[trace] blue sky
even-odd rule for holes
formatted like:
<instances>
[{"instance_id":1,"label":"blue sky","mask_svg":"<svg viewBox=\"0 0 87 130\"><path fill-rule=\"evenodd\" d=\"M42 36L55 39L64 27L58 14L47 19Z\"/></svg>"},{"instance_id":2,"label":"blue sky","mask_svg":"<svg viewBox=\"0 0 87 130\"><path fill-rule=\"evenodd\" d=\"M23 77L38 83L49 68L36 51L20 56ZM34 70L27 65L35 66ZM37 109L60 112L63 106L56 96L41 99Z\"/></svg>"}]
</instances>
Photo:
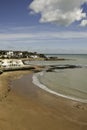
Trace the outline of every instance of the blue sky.
<instances>
[{"instance_id":1,"label":"blue sky","mask_svg":"<svg viewBox=\"0 0 87 130\"><path fill-rule=\"evenodd\" d=\"M0 0L0 50L5 49L15 50L19 50L36 51L42 53L87 53L87 0L76 0L78 1L72 0L59 0L55 0L54 2L51 0Z\"/></svg>"}]
</instances>

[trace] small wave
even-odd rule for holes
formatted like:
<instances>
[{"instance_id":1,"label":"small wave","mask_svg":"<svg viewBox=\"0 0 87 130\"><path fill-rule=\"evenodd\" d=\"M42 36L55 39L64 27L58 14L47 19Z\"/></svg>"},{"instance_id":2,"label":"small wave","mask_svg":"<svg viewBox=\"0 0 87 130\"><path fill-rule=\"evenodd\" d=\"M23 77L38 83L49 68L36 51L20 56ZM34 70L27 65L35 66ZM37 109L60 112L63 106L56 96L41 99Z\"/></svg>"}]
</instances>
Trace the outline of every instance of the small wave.
<instances>
[{"instance_id":1,"label":"small wave","mask_svg":"<svg viewBox=\"0 0 87 130\"><path fill-rule=\"evenodd\" d=\"M38 78L39 76L43 76L44 75L44 71L34 74L32 78L33 78L33 81L32 81L35 85L44 90L52 94L63 97L64 98L70 99L76 101L82 102L83 103L87 103L87 100L73 97L64 95L56 92L48 88L46 88L48 87L40 83L39 79Z\"/></svg>"}]
</instances>

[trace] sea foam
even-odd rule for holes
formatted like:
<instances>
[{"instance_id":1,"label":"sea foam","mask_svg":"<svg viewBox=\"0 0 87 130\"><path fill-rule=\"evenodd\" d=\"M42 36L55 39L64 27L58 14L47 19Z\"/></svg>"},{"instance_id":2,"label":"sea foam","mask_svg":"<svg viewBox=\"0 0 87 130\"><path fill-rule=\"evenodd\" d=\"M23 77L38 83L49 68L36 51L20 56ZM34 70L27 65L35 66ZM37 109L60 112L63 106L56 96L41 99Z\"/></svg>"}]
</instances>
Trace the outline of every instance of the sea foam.
<instances>
[{"instance_id":1,"label":"sea foam","mask_svg":"<svg viewBox=\"0 0 87 130\"><path fill-rule=\"evenodd\" d=\"M48 92L57 96L61 96L61 97L69 99L80 102L85 103L87 103L87 100L73 97L71 96L67 96L56 92L48 88L48 87L41 83L40 82L38 77L41 76L45 75L44 74L44 71L41 72L33 74L33 78L32 76L33 80L33 82L32 80L33 84L34 84L40 88Z\"/></svg>"}]
</instances>

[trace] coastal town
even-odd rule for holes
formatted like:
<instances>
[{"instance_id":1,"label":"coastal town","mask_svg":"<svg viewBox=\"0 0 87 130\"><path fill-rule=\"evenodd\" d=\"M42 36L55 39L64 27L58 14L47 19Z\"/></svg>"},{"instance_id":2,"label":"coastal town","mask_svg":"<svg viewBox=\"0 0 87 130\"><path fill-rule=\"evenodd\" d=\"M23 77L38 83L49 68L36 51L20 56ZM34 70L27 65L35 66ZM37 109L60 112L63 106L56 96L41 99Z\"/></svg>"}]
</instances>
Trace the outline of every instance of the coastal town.
<instances>
[{"instance_id":1,"label":"coastal town","mask_svg":"<svg viewBox=\"0 0 87 130\"><path fill-rule=\"evenodd\" d=\"M45 55L43 54L39 54L36 52L20 51L16 51L8 50L0 50L0 59L17 59L30 58L34 58L32 59L39 58L45 58Z\"/></svg>"},{"instance_id":2,"label":"coastal town","mask_svg":"<svg viewBox=\"0 0 87 130\"><path fill-rule=\"evenodd\" d=\"M26 69L32 67L28 65L26 65L24 61L28 61L27 60L29 61L34 60L45 60L46 56L45 58L45 55L41 54L39 54L36 52L21 51L17 51L7 50L1 50L0 53L0 73L4 70L11 70L22 69Z\"/></svg>"},{"instance_id":3,"label":"coastal town","mask_svg":"<svg viewBox=\"0 0 87 130\"><path fill-rule=\"evenodd\" d=\"M66 59L55 57L51 57L53 56L49 57L45 56L44 54L40 54L36 52L21 51L17 51L7 50L0 50L0 71L1 73L4 69L5 71L8 70L13 70L22 69L26 69L31 67L33 67L29 65L29 63L29 62L28 63L27 65L25 62L27 61L35 61L35 60L42 61L50 61L54 60L52 61L57 60L64 60Z\"/></svg>"}]
</instances>

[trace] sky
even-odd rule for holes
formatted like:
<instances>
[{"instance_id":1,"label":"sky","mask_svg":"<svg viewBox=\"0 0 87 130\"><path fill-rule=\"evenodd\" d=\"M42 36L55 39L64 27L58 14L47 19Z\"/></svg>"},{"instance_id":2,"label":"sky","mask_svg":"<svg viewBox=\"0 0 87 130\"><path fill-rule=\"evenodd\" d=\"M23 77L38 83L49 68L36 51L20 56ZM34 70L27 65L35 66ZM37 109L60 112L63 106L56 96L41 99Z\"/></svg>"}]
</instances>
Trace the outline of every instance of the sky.
<instances>
[{"instance_id":1,"label":"sky","mask_svg":"<svg viewBox=\"0 0 87 130\"><path fill-rule=\"evenodd\" d=\"M0 50L23 50L36 52L43 53L86 53L87 55L87 0L0 0Z\"/></svg>"}]
</instances>

